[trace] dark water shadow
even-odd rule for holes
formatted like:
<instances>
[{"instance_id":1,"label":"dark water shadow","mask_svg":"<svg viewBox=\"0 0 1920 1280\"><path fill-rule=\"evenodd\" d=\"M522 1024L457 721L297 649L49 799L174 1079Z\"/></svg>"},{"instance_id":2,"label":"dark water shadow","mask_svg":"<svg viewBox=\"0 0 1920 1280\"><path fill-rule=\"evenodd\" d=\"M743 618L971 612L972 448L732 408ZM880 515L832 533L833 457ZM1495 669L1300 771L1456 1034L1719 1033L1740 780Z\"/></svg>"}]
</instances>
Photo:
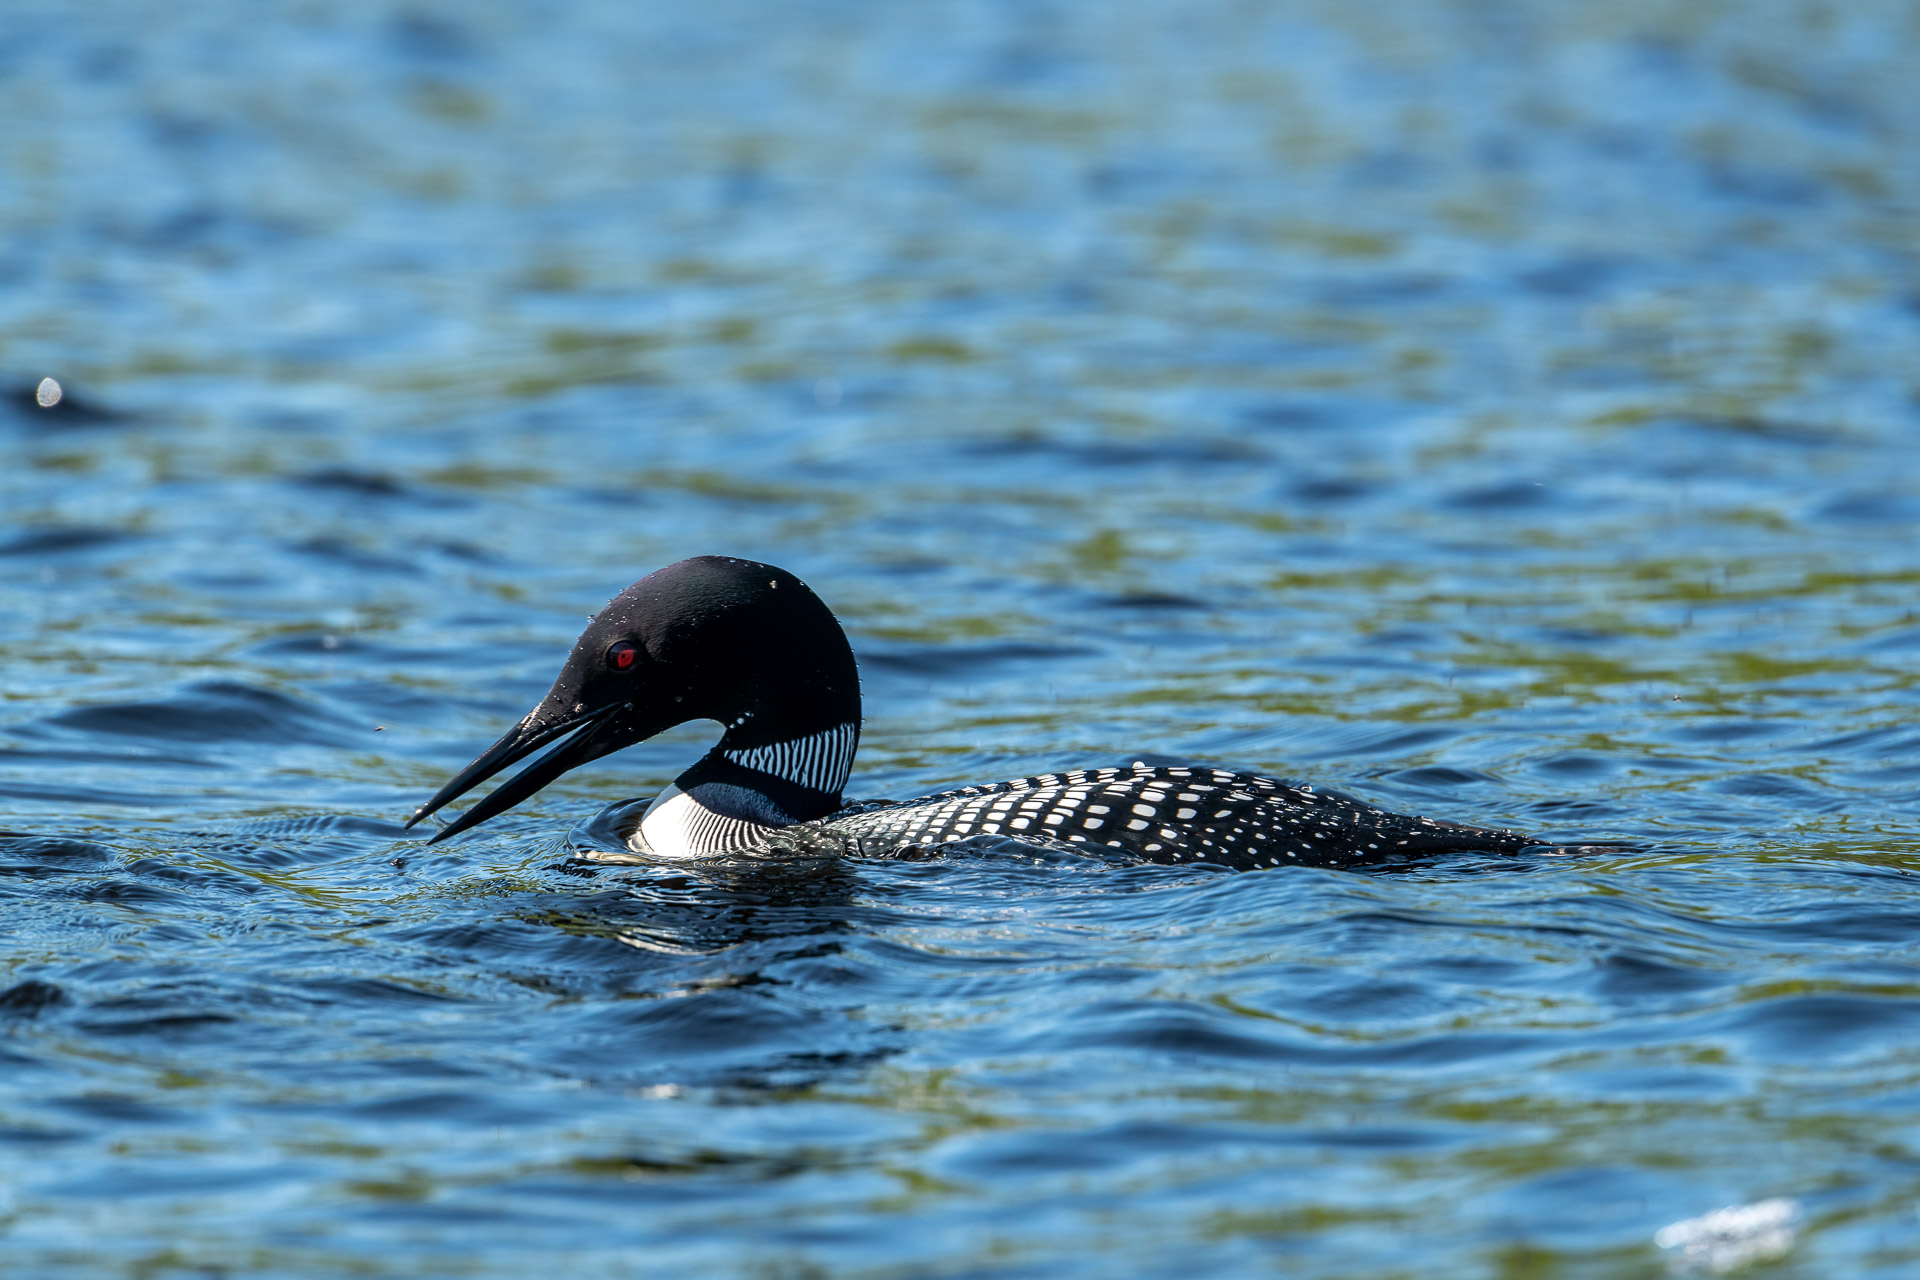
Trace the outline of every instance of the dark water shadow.
<instances>
[{"instance_id":1,"label":"dark water shadow","mask_svg":"<svg viewBox=\"0 0 1920 1280\"><path fill-rule=\"evenodd\" d=\"M234 681L217 680L192 683L173 696L153 701L106 703L72 709L9 730L20 736L39 737L51 730L176 743L304 744L326 746L350 745L357 726L324 707L287 694Z\"/></svg>"},{"instance_id":2,"label":"dark water shadow","mask_svg":"<svg viewBox=\"0 0 1920 1280\"><path fill-rule=\"evenodd\" d=\"M50 406L39 403L39 381L13 382L0 391L0 400L21 422L48 429L116 425L133 421L134 415L111 407L86 395L75 395L70 387L63 383L59 400Z\"/></svg>"}]
</instances>

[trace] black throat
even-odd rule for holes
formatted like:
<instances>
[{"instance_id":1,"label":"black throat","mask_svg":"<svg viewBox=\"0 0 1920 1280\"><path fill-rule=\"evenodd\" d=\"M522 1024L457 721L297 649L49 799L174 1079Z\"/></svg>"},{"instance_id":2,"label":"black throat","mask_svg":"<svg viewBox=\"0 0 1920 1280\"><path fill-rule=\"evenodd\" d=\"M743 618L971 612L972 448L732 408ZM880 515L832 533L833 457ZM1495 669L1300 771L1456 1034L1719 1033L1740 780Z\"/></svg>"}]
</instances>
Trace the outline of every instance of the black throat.
<instances>
[{"instance_id":1,"label":"black throat","mask_svg":"<svg viewBox=\"0 0 1920 1280\"><path fill-rule=\"evenodd\" d=\"M742 765L717 747L676 778L675 786L711 811L775 827L826 817L843 807L840 785L830 790L806 785L776 774Z\"/></svg>"}]
</instances>

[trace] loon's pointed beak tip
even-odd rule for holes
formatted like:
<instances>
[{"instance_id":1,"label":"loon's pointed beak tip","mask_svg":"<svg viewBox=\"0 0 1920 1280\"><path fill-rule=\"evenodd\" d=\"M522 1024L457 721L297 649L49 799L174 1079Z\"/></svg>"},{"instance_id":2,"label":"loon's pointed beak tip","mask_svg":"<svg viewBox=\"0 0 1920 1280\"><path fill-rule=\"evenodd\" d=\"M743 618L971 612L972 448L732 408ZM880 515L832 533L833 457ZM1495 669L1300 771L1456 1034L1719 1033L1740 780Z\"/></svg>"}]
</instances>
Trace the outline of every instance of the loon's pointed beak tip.
<instances>
[{"instance_id":1,"label":"loon's pointed beak tip","mask_svg":"<svg viewBox=\"0 0 1920 1280\"><path fill-rule=\"evenodd\" d=\"M468 790L557 739L560 745L437 830L425 843L431 846L474 826L518 804L567 771L618 748L623 743L602 741L600 733L618 710L631 704L613 704L536 728L533 716L517 725L439 791L404 824L403 830L410 830L428 816Z\"/></svg>"}]
</instances>

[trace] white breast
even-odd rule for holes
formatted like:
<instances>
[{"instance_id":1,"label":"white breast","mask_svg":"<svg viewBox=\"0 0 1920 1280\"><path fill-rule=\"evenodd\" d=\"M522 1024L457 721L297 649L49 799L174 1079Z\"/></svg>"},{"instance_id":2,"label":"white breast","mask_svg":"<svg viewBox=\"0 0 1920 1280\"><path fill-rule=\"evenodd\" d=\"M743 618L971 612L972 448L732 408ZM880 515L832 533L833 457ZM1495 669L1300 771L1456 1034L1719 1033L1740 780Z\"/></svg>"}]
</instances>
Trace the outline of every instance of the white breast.
<instances>
[{"instance_id":1,"label":"white breast","mask_svg":"<svg viewBox=\"0 0 1920 1280\"><path fill-rule=\"evenodd\" d=\"M637 829L636 851L664 858L692 858L707 857L752 846L761 842L776 827L718 813L704 806L674 784L661 793L647 808Z\"/></svg>"}]
</instances>

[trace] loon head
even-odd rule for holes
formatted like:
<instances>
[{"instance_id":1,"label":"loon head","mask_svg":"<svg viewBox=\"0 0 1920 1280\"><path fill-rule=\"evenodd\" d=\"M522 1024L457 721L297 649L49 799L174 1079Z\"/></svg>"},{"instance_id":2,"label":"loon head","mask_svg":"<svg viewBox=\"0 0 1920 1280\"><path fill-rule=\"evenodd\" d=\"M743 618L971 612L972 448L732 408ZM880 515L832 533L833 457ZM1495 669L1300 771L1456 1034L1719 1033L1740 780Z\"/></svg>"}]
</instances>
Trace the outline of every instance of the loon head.
<instances>
[{"instance_id":1,"label":"loon head","mask_svg":"<svg viewBox=\"0 0 1920 1280\"><path fill-rule=\"evenodd\" d=\"M568 771L691 720L717 720L726 727L718 746L681 783L695 775L752 794L776 820L797 823L837 810L859 732L860 702L856 663L844 633L827 606L795 576L769 564L705 555L661 568L620 593L588 624L548 694L532 711L415 812L410 827L485 780L550 744L559 744L440 830L432 841L448 838L516 805Z\"/></svg>"}]
</instances>

